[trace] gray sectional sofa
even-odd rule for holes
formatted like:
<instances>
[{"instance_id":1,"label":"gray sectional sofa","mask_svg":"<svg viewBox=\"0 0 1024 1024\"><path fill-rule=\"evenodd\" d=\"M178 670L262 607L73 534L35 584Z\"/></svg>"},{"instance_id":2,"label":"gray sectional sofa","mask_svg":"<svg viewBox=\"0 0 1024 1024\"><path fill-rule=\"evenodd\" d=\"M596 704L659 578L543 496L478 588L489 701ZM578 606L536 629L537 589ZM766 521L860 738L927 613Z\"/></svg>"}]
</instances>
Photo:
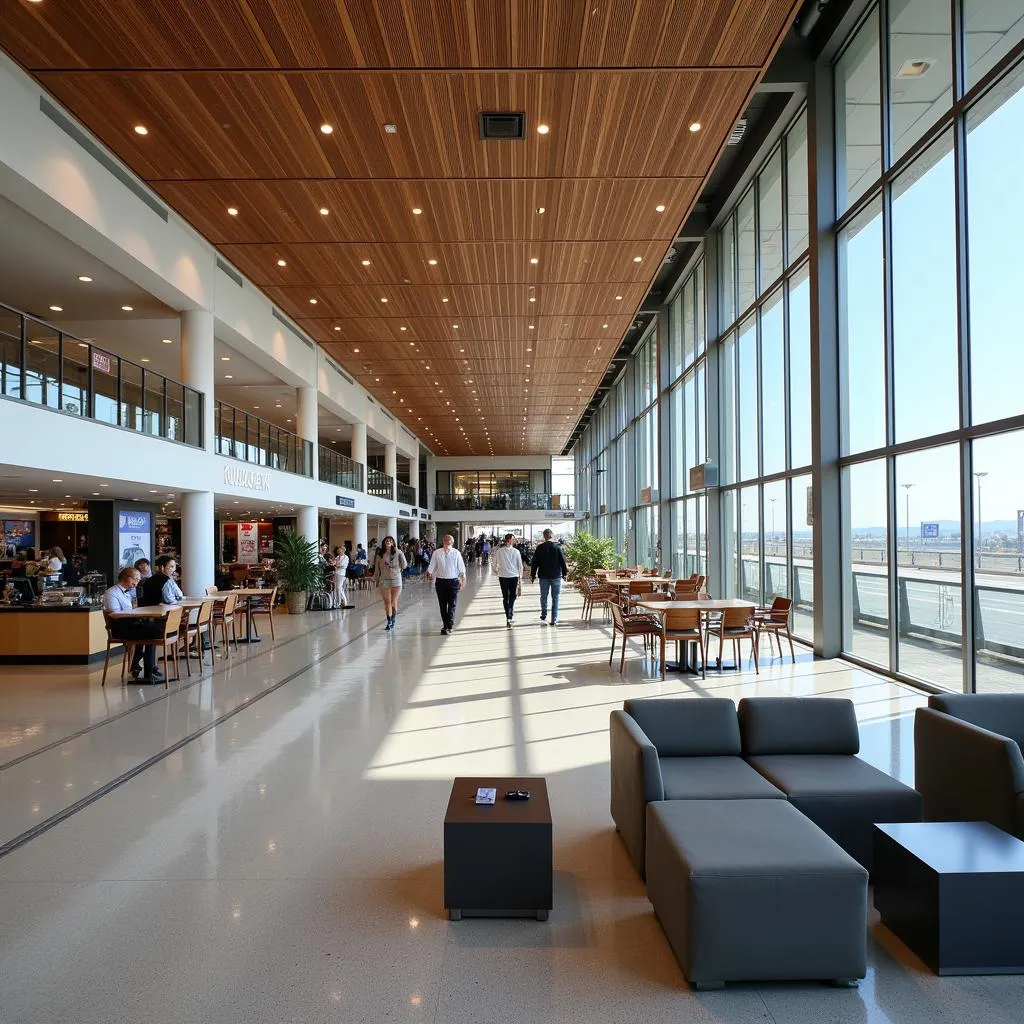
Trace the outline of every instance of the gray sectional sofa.
<instances>
[{"instance_id":1,"label":"gray sectional sofa","mask_svg":"<svg viewBox=\"0 0 1024 1024\"><path fill-rule=\"evenodd\" d=\"M716 987L728 981L821 979L851 984L865 972L868 874L872 861L872 823L921 820L921 795L857 758L859 735L852 701L827 698L743 698L737 710L730 699L654 699L628 701L610 720L612 816L687 978L698 987Z\"/></svg>"},{"instance_id":2,"label":"gray sectional sofa","mask_svg":"<svg viewBox=\"0 0 1024 1024\"><path fill-rule=\"evenodd\" d=\"M918 709L915 718L915 786L922 795L924 818L929 821L985 821L1024 840L1024 694L949 694L930 696L927 708Z\"/></svg>"}]
</instances>

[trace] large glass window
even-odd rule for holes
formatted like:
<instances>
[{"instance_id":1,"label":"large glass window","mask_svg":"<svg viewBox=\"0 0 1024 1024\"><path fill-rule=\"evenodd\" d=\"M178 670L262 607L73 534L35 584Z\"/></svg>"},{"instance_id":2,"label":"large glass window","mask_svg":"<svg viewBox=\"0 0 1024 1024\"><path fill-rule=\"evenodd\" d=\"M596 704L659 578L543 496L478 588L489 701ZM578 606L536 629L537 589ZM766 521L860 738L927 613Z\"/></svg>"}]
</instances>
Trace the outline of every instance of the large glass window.
<instances>
[{"instance_id":1,"label":"large glass window","mask_svg":"<svg viewBox=\"0 0 1024 1024\"><path fill-rule=\"evenodd\" d=\"M776 596L789 597L788 541L789 523L786 480L778 480L764 484L764 603L770 603Z\"/></svg>"},{"instance_id":2,"label":"large glass window","mask_svg":"<svg viewBox=\"0 0 1024 1024\"><path fill-rule=\"evenodd\" d=\"M835 71L837 196L838 210L843 213L878 179L881 172L880 59L878 13L875 9L840 58Z\"/></svg>"},{"instance_id":3,"label":"large glass window","mask_svg":"<svg viewBox=\"0 0 1024 1024\"><path fill-rule=\"evenodd\" d=\"M1024 161L1024 73L1022 68L1001 88L991 91L968 115L967 161L971 376L971 413L974 424L1021 414L1024 410L1024 391L1019 370L1022 357L1020 291L1024 276L1024 197L1019 184Z\"/></svg>"},{"instance_id":4,"label":"large glass window","mask_svg":"<svg viewBox=\"0 0 1024 1024\"><path fill-rule=\"evenodd\" d=\"M883 459L847 466L842 475L844 558L844 650L872 663L887 667L890 661L888 632L889 618L888 587L888 516L886 463Z\"/></svg>"},{"instance_id":5,"label":"large glass window","mask_svg":"<svg viewBox=\"0 0 1024 1024\"><path fill-rule=\"evenodd\" d=\"M1011 0L963 0L963 15L966 39L967 88L973 87L1024 37L1024 10Z\"/></svg>"},{"instance_id":6,"label":"large glass window","mask_svg":"<svg viewBox=\"0 0 1024 1024\"><path fill-rule=\"evenodd\" d=\"M810 296L809 273L806 267L795 275L790 284L789 301L789 370L790 392L790 464L794 469L811 465L812 414L811 409L811 379Z\"/></svg>"},{"instance_id":7,"label":"large glass window","mask_svg":"<svg viewBox=\"0 0 1024 1024\"><path fill-rule=\"evenodd\" d=\"M840 329L842 396L842 447L844 452L853 453L871 450L886 444L884 288L881 201L870 205L839 234L838 245L840 272Z\"/></svg>"},{"instance_id":8,"label":"large glass window","mask_svg":"<svg viewBox=\"0 0 1024 1024\"><path fill-rule=\"evenodd\" d=\"M755 479L759 475L758 462L759 439L757 342L755 317L751 316L741 325L738 344L739 360L738 380L739 386L739 413L740 480Z\"/></svg>"},{"instance_id":9,"label":"large glass window","mask_svg":"<svg viewBox=\"0 0 1024 1024\"><path fill-rule=\"evenodd\" d=\"M720 283L721 305L722 324L731 324L736 317L736 285L735 281L736 269L735 224L735 217L731 216L727 221L720 236L719 242L721 257L721 279Z\"/></svg>"},{"instance_id":10,"label":"large glass window","mask_svg":"<svg viewBox=\"0 0 1024 1024\"><path fill-rule=\"evenodd\" d=\"M782 273L785 255L783 235L782 151L778 147L758 177L759 215L758 224L760 269L759 280L759 291L763 292L775 282Z\"/></svg>"},{"instance_id":11,"label":"large glass window","mask_svg":"<svg viewBox=\"0 0 1024 1024\"><path fill-rule=\"evenodd\" d=\"M897 441L916 439L956 428L959 424L958 383L956 240L952 146L947 134L894 183L892 239L895 405L895 435Z\"/></svg>"},{"instance_id":12,"label":"large glass window","mask_svg":"<svg viewBox=\"0 0 1024 1024\"><path fill-rule=\"evenodd\" d=\"M754 189L750 188L739 204L736 217L737 229L738 279L737 304L737 312L744 312L753 302L756 295L756 245Z\"/></svg>"},{"instance_id":13,"label":"large glass window","mask_svg":"<svg viewBox=\"0 0 1024 1024\"><path fill-rule=\"evenodd\" d=\"M788 256L787 263L794 263L809 246L809 194L806 114L802 114L787 135L786 148L787 169L786 178L787 198Z\"/></svg>"},{"instance_id":14,"label":"large glass window","mask_svg":"<svg viewBox=\"0 0 1024 1024\"><path fill-rule=\"evenodd\" d=\"M786 467L786 426L785 409L786 377L783 302L782 290L779 289L769 297L761 312L761 427L763 474L770 475L784 471Z\"/></svg>"},{"instance_id":15,"label":"large glass window","mask_svg":"<svg viewBox=\"0 0 1024 1024\"><path fill-rule=\"evenodd\" d=\"M793 478L791 484L792 501L791 506L792 572L791 594L793 601L792 630L797 635L812 641L814 636L813 612L814 602L814 524L812 504L813 493L811 477L807 475Z\"/></svg>"},{"instance_id":16,"label":"large glass window","mask_svg":"<svg viewBox=\"0 0 1024 1024\"><path fill-rule=\"evenodd\" d=\"M718 364L720 387L720 426L719 449L720 480L723 485L737 481L736 459L737 451L738 416L736 370L736 349L735 334L730 334L722 341Z\"/></svg>"},{"instance_id":17,"label":"large glass window","mask_svg":"<svg viewBox=\"0 0 1024 1024\"><path fill-rule=\"evenodd\" d=\"M959 495L959 449L956 444L907 453L896 458L897 575L898 670L905 674L928 680L953 690L962 690L962 596L960 551L962 534Z\"/></svg>"}]
</instances>

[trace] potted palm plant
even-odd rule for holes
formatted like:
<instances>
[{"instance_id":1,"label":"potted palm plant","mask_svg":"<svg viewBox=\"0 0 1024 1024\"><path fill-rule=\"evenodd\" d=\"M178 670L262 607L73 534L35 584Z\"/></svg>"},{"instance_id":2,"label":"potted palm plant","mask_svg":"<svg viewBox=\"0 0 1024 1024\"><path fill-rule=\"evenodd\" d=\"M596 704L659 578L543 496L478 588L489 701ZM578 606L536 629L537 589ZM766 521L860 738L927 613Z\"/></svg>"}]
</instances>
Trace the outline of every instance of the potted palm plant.
<instances>
[{"instance_id":1,"label":"potted palm plant","mask_svg":"<svg viewBox=\"0 0 1024 1024\"><path fill-rule=\"evenodd\" d=\"M298 614L305 610L309 593L317 588L321 581L321 570L317 561L318 545L292 530L281 530L275 541L275 554L279 587L284 595L286 608L289 614Z\"/></svg>"}]
</instances>

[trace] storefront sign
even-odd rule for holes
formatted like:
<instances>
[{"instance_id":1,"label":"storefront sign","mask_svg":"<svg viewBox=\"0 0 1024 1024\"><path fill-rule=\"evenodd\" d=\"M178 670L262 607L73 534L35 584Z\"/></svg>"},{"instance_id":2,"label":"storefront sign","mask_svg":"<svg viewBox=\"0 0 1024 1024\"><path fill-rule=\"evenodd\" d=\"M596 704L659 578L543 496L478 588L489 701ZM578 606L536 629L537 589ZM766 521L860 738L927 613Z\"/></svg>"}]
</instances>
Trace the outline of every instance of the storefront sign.
<instances>
[{"instance_id":1,"label":"storefront sign","mask_svg":"<svg viewBox=\"0 0 1024 1024\"><path fill-rule=\"evenodd\" d=\"M57 511L57 522L88 522L88 512Z\"/></svg>"},{"instance_id":2,"label":"storefront sign","mask_svg":"<svg viewBox=\"0 0 1024 1024\"><path fill-rule=\"evenodd\" d=\"M400 507L399 512L399 516L406 517L410 516L409 510L401 509Z\"/></svg>"},{"instance_id":3,"label":"storefront sign","mask_svg":"<svg viewBox=\"0 0 1024 1024\"><path fill-rule=\"evenodd\" d=\"M226 485L258 491L271 491L269 474L234 466L224 466L223 480Z\"/></svg>"},{"instance_id":4,"label":"storefront sign","mask_svg":"<svg viewBox=\"0 0 1024 1024\"><path fill-rule=\"evenodd\" d=\"M140 511L121 511L119 515L118 533L120 553L119 567L131 566L138 560L144 558L148 560L152 559L151 544L152 522L151 513Z\"/></svg>"},{"instance_id":5,"label":"storefront sign","mask_svg":"<svg viewBox=\"0 0 1024 1024\"><path fill-rule=\"evenodd\" d=\"M341 507L350 508L355 508L355 499L346 496L338 495L336 497L336 505Z\"/></svg>"},{"instance_id":6,"label":"storefront sign","mask_svg":"<svg viewBox=\"0 0 1024 1024\"><path fill-rule=\"evenodd\" d=\"M112 373L112 361L111 356L106 353L97 350L93 350L92 355L92 364L93 368L107 374Z\"/></svg>"},{"instance_id":7,"label":"storefront sign","mask_svg":"<svg viewBox=\"0 0 1024 1024\"><path fill-rule=\"evenodd\" d=\"M427 520L428 516L426 512L421 512L419 517L423 520Z\"/></svg>"},{"instance_id":8,"label":"storefront sign","mask_svg":"<svg viewBox=\"0 0 1024 1024\"><path fill-rule=\"evenodd\" d=\"M244 522L238 524L238 562L246 564L255 564L259 561L258 542L258 522Z\"/></svg>"}]
</instances>

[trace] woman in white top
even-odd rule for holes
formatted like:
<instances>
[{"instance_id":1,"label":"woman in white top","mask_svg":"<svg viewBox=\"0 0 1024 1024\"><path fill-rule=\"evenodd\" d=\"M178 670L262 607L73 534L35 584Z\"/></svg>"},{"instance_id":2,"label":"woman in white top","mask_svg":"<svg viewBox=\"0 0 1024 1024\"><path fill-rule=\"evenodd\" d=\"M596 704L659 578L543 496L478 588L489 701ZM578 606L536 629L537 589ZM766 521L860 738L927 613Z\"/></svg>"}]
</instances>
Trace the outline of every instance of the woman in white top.
<instances>
[{"instance_id":1,"label":"woman in white top","mask_svg":"<svg viewBox=\"0 0 1024 1024\"><path fill-rule=\"evenodd\" d=\"M386 630L390 632L394 627L399 598L402 587L402 573L407 567L407 562L403 553L398 549L394 537L386 536L377 552L374 564L374 578L383 599L387 619Z\"/></svg>"},{"instance_id":2,"label":"woman in white top","mask_svg":"<svg viewBox=\"0 0 1024 1024\"><path fill-rule=\"evenodd\" d=\"M48 560L45 564L46 575L53 575L60 574L63 570L65 565L65 561L62 549L58 546L54 546L48 553Z\"/></svg>"},{"instance_id":3,"label":"woman in white top","mask_svg":"<svg viewBox=\"0 0 1024 1024\"><path fill-rule=\"evenodd\" d=\"M335 601L337 607L342 608L348 607L346 590L347 572L350 560L346 552L337 545L334 549L334 560L335 570L334 579Z\"/></svg>"}]
</instances>

